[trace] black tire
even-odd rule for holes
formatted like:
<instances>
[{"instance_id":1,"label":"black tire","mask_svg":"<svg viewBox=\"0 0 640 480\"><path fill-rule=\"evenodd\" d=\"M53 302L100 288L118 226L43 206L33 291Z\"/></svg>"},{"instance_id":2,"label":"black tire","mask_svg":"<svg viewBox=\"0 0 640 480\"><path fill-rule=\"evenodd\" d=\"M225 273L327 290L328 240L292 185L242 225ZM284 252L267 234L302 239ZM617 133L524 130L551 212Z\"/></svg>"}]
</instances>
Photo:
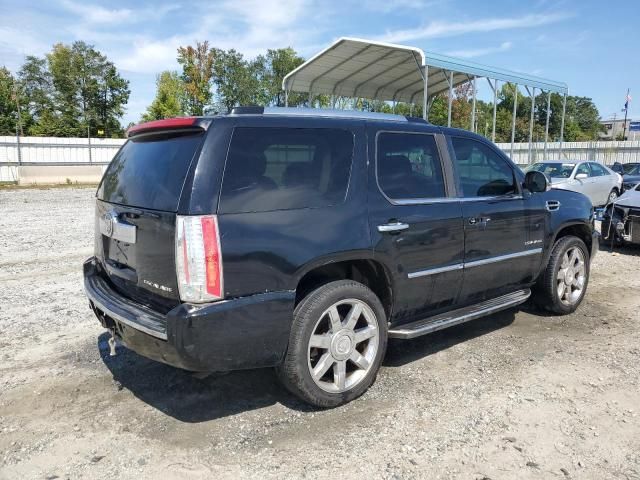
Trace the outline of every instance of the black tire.
<instances>
[{"instance_id":1,"label":"black tire","mask_svg":"<svg viewBox=\"0 0 640 480\"><path fill-rule=\"evenodd\" d=\"M325 284L307 294L295 308L287 353L282 364L276 368L279 379L289 391L303 400L316 407L329 408L345 404L360 396L373 384L385 354L387 343L387 321L384 309L378 297L365 285L349 280L341 280ZM368 369L353 387L345 391L333 393L324 390L317 385L310 371L310 339L323 315L333 305L345 299L355 299L367 305L374 316L377 327L377 349Z\"/></svg>"},{"instance_id":2,"label":"black tire","mask_svg":"<svg viewBox=\"0 0 640 480\"><path fill-rule=\"evenodd\" d=\"M554 245L546 268L539 279L534 290L534 301L538 307L559 315L565 315L574 312L578 307L582 301L587 290L590 273L590 262L589 251L586 245L580 238L573 236L565 236L556 241ZM584 257L585 275L585 280L579 297L573 302L568 304L562 301L558 293L558 274L565 254L571 249L577 247L582 251Z\"/></svg>"},{"instance_id":3,"label":"black tire","mask_svg":"<svg viewBox=\"0 0 640 480\"><path fill-rule=\"evenodd\" d=\"M619 196L619 192L617 188L613 188L610 192L607 198L607 201L605 205L607 205L614 202L617 198ZM615 198L612 199L612 195L614 195L615 193Z\"/></svg>"}]
</instances>

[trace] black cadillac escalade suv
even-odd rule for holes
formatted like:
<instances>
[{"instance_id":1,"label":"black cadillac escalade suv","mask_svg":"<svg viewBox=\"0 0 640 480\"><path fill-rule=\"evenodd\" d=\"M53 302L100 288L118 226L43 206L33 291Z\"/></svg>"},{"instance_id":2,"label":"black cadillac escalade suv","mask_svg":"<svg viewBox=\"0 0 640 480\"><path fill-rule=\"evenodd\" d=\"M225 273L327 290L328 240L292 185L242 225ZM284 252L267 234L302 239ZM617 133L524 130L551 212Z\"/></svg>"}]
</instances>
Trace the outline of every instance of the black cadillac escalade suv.
<instances>
[{"instance_id":1,"label":"black cadillac escalade suv","mask_svg":"<svg viewBox=\"0 0 640 480\"><path fill-rule=\"evenodd\" d=\"M130 128L127 141L110 164L97 191L95 223L95 255L84 263L85 288L91 307L104 327L127 347L147 357L191 371L220 371L274 366L287 389L316 406L337 406L358 397L372 384L384 356L388 338L409 339L524 303L530 296L548 310L561 314L573 312L585 296L591 259L597 249L591 205L587 197L574 192L548 189L548 179L540 172L523 173L489 141L470 132L431 125L422 120L392 115L322 110L243 107L222 116L159 120Z\"/></svg>"}]
</instances>

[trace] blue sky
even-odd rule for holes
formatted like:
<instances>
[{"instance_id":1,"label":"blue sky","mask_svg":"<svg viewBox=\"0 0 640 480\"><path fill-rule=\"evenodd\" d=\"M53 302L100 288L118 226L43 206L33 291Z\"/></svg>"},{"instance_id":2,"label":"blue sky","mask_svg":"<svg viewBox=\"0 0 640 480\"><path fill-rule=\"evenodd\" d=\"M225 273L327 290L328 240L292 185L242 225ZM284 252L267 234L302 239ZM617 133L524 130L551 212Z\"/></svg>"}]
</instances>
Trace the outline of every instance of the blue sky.
<instances>
[{"instance_id":1,"label":"blue sky","mask_svg":"<svg viewBox=\"0 0 640 480\"><path fill-rule=\"evenodd\" d=\"M179 68L175 60L177 47L203 39L220 48L235 48L250 58L271 48L291 46L304 56L309 57L341 36L359 37L417 46L425 50L467 58L473 61L567 82L571 94L593 98L603 118L621 114L627 87L631 88L630 116L640 118L640 60L636 53L640 38L640 2L633 0L612 3L588 0L471 1L437 0L353 0L331 1L302 0L138 1L97 2L74 0L50 0L39 2L0 0L0 63L15 72L27 54L44 55L55 42L85 41L94 45L112 60L131 83L131 96L124 124L137 120L155 94L155 75L162 70Z\"/></svg>"}]
</instances>

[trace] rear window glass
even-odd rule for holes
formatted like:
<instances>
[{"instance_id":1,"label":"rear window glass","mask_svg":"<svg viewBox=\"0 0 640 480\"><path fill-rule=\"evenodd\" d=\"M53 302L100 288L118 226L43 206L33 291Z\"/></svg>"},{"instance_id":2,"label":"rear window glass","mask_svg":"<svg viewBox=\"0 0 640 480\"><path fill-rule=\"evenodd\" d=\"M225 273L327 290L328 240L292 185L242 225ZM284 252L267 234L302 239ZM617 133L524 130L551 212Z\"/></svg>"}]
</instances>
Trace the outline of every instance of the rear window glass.
<instances>
[{"instance_id":1,"label":"rear window glass","mask_svg":"<svg viewBox=\"0 0 640 480\"><path fill-rule=\"evenodd\" d=\"M261 128L241 127L234 130L225 168L219 209L220 213L234 213L320 207L338 204L344 201L349 181L353 152L353 134L349 131L339 129L281 128Z\"/></svg>"},{"instance_id":2,"label":"rear window glass","mask_svg":"<svg viewBox=\"0 0 640 480\"><path fill-rule=\"evenodd\" d=\"M98 198L108 202L150 209L169 211L177 211L180 194L191 162L204 137L204 133L179 135L169 134L129 140L113 159L106 172L98 191Z\"/></svg>"}]
</instances>

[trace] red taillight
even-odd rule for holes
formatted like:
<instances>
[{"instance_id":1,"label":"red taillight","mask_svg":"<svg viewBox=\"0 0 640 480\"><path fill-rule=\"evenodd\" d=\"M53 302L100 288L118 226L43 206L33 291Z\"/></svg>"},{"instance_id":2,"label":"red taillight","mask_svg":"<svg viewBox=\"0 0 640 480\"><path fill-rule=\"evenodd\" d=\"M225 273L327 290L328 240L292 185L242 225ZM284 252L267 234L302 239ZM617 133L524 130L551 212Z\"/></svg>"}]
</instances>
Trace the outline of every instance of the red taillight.
<instances>
[{"instance_id":1,"label":"red taillight","mask_svg":"<svg viewBox=\"0 0 640 480\"><path fill-rule=\"evenodd\" d=\"M224 296L222 259L217 217L212 215L204 216L178 216L176 222L176 267L180 296L183 301L200 303L210 301L221 300Z\"/></svg>"},{"instance_id":2,"label":"red taillight","mask_svg":"<svg viewBox=\"0 0 640 480\"><path fill-rule=\"evenodd\" d=\"M199 119L196 117L180 117L178 118L172 118L147 122L132 126L127 131L127 136L129 137L136 134L153 130L167 130L194 126Z\"/></svg>"},{"instance_id":3,"label":"red taillight","mask_svg":"<svg viewBox=\"0 0 640 480\"><path fill-rule=\"evenodd\" d=\"M217 297L222 297L221 286L220 250L219 245L219 239L217 229L217 222L215 217L201 217L205 255L206 285L206 292Z\"/></svg>"}]
</instances>

